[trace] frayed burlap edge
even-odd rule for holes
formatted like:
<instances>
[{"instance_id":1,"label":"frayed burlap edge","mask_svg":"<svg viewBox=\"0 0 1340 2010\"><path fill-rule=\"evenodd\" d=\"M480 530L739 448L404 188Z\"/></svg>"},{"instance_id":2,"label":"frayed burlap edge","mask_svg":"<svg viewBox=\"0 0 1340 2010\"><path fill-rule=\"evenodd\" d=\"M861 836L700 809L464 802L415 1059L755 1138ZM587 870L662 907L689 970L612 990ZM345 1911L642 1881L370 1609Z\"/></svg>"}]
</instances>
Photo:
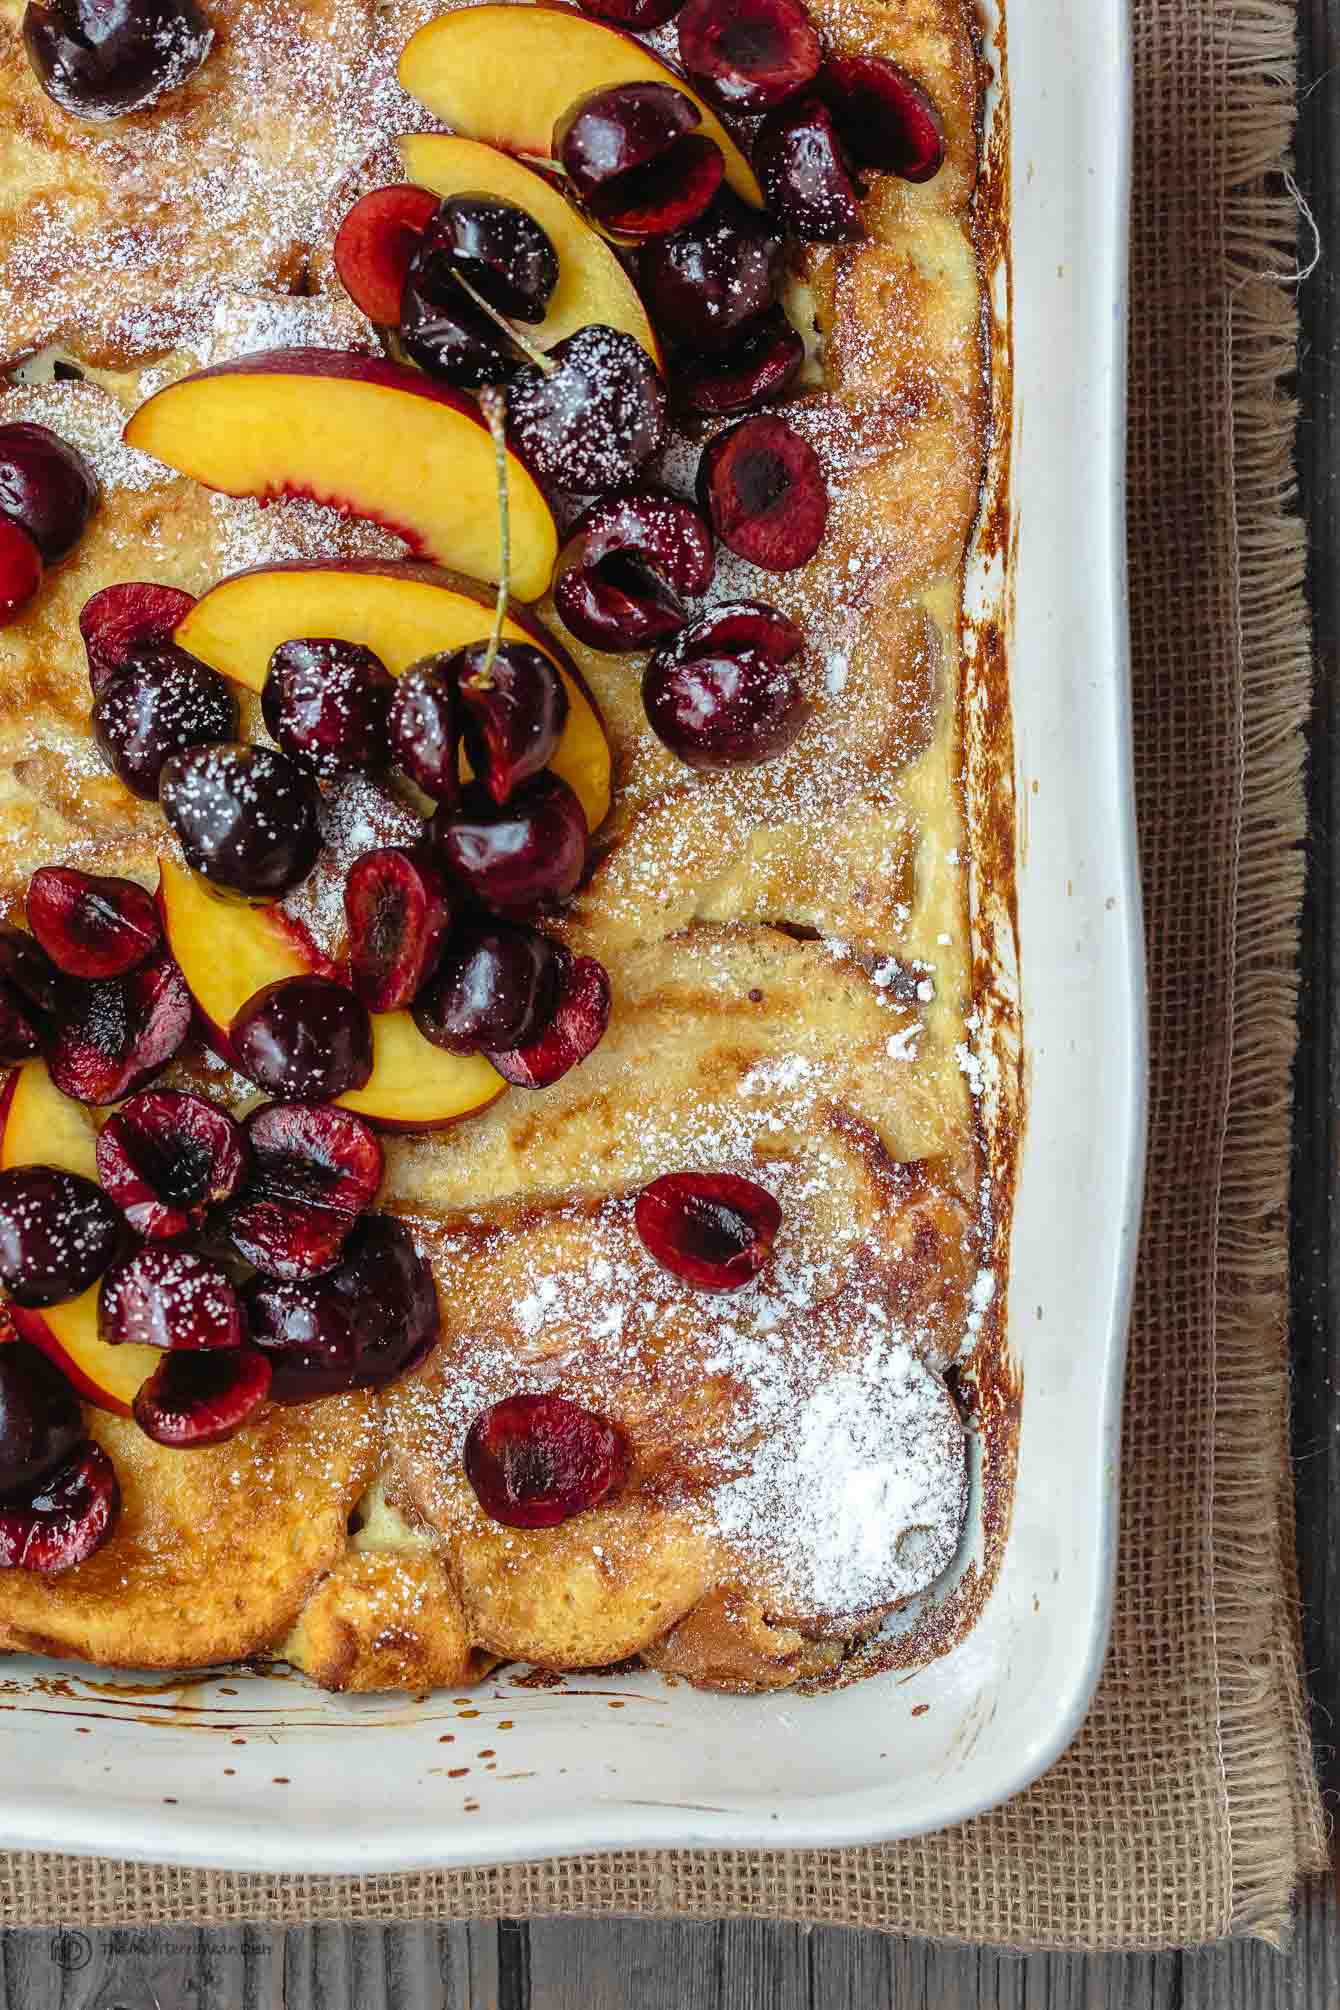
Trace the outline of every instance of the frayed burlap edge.
<instances>
[{"instance_id":1,"label":"frayed burlap edge","mask_svg":"<svg viewBox=\"0 0 1340 2010\"><path fill-rule=\"evenodd\" d=\"M1295 356L1294 204L1274 182L1286 163L1293 108L1294 9L1288 0L1185 0L1216 19L1208 36L1223 72L1204 86L1220 95L1221 248L1228 264L1232 307L1220 330L1232 400L1211 458L1233 473L1234 578L1228 583L1238 654L1236 737L1242 769L1233 834L1232 1024L1217 1177L1214 1470L1204 1560L1215 1590L1216 1694L1196 1699L1218 1722L1218 1835L1200 1834L1214 1874L1191 1876L1186 1847L1104 1835L1103 1749L1115 1753L1125 1720L1117 1713L1020 1803L927 1843L848 1852L645 1854L365 1879L247 1876L22 1853L0 1859L0 1925L115 1925L578 1915L796 1918L1061 1948L1156 1948L1247 1932L1277 1943L1286 1935L1296 1880L1325 1866L1325 1835L1309 1747L1299 1660L1287 1414L1285 1258L1289 1112L1304 819L1302 731L1308 711L1310 662L1301 529L1293 513L1292 407L1282 393ZM1176 9L1147 3L1143 37L1195 87ZM1179 387L1143 387L1154 416Z\"/></svg>"},{"instance_id":2,"label":"frayed burlap edge","mask_svg":"<svg viewBox=\"0 0 1340 2010\"><path fill-rule=\"evenodd\" d=\"M1233 1872L1231 1932L1251 1932L1278 1944L1287 1927L1296 1882L1327 1864L1326 1835L1314 1768L1301 1669L1293 1488L1288 1425L1287 1223L1292 1064L1296 1046L1298 920L1304 890L1305 734L1311 699L1311 629L1304 596L1305 538L1295 507L1295 405L1282 391L1295 366L1298 323L1295 292L1299 208L1283 181L1295 115L1295 9L1264 0L1235 10L1228 55L1231 155L1226 225L1231 298L1228 319L1242 775L1241 813L1234 843L1233 1033L1219 1188L1216 1296L1216 1412L1213 1553L1220 1743ZM1273 1499L1279 1543L1262 1544L1262 1506ZM1279 1823L1281 1806L1292 1809L1292 1833Z\"/></svg>"}]
</instances>

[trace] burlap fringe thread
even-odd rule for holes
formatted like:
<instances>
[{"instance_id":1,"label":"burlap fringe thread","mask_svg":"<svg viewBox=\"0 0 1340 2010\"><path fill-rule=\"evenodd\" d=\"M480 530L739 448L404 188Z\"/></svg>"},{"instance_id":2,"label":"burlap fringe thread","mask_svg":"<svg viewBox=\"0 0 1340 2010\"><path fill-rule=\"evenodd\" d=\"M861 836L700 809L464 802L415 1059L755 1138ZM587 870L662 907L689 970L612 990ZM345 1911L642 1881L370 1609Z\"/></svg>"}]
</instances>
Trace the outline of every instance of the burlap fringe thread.
<instances>
[{"instance_id":1,"label":"burlap fringe thread","mask_svg":"<svg viewBox=\"0 0 1340 2010\"><path fill-rule=\"evenodd\" d=\"M0 1923L104 1925L614 1914L798 1918L1061 1948L1154 1948L1248 1932L1278 1943L1287 1929L1295 1881L1327 1861L1299 1673L1287 1411L1285 1257L1291 1062L1295 1041L1297 919L1302 894L1303 741L1310 687L1310 640L1302 590L1305 546L1293 509L1293 408L1281 393L1295 358L1296 316L1290 284L1298 211L1274 183L1286 165L1293 113L1295 11L1287 0L1182 0L1190 14L1161 0L1137 0L1137 67L1180 67L1179 88L1217 93L1223 231L1232 304L1223 323L1232 436L1207 449L1234 478L1232 531L1237 557L1223 618L1237 638L1236 730L1241 786L1233 839L1232 1037L1206 1061L1225 1123L1216 1142L1215 1395L1217 1431L1203 1559L1214 1588L1215 1679L1218 1732L1219 1793L1226 1834L1202 1838L1223 1871L1188 1881L1172 1837L1137 1857L1103 1848L1103 1753L1122 1765L1120 1714L1090 1743L1085 1764L1032 1791L1048 1802L1031 1835L1027 1802L925 1844L849 1852L646 1854L371 1879L251 1877L20 1854L0 1860ZM1144 351L1145 422L1158 427L1171 386L1157 385ZM1223 61L1218 78L1192 75L1207 48Z\"/></svg>"}]
</instances>

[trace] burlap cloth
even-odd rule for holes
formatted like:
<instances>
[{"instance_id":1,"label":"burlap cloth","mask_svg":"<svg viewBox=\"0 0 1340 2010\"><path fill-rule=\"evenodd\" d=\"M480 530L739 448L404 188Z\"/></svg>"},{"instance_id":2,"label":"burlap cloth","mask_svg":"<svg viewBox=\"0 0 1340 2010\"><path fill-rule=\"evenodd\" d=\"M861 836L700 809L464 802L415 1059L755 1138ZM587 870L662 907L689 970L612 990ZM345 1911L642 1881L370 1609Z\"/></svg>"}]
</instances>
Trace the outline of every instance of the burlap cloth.
<instances>
[{"instance_id":1,"label":"burlap cloth","mask_svg":"<svg viewBox=\"0 0 1340 2010\"><path fill-rule=\"evenodd\" d=\"M1285 0L1135 0L1135 185L1130 420L1130 540L1138 776L1151 980L1153 1071L1149 1187L1126 1412L1123 1525L1115 1633L1108 1668L1087 1727L1067 1754L1033 1790L973 1824L920 1841L848 1852L635 1854L471 1871L370 1878L243 1876L15 1853L0 1860L0 1921L6 1925L399 1919L558 1913L781 1917L1058 1949L1166 1948L1244 1931L1278 1939L1299 1877L1324 1863L1323 1825L1304 1717L1294 1611L1293 1507L1286 1427L1285 1200L1309 650L1299 526L1290 516L1292 410L1280 393L1294 356L1294 206L1277 181L1292 126L1294 10Z\"/></svg>"}]
</instances>

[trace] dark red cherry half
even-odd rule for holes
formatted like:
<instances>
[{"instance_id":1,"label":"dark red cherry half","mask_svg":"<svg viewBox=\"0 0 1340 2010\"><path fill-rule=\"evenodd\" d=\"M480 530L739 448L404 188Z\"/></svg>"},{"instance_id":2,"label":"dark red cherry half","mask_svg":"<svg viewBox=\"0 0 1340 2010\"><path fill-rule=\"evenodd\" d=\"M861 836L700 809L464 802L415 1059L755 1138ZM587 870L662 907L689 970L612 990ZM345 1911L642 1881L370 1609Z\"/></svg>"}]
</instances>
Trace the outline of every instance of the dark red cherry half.
<instances>
[{"instance_id":1,"label":"dark red cherry half","mask_svg":"<svg viewBox=\"0 0 1340 2010\"><path fill-rule=\"evenodd\" d=\"M23 18L23 36L30 63L43 90L64 112L83 120L111 120L145 110L187 81L205 60L214 39L212 27L193 0L30 0Z\"/></svg>"},{"instance_id":2,"label":"dark red cherry half","mask_svg":"<svg viewBox=\"0 0 1340 2010\"><path fill-rule=\"evenodd\" d=\"M127 1100L109 1116L98 1135L96 1157L100 1183L136 1233L155 1241L173 1240L201 1227L209 1209L232 1198L242 1183L250 1158L242 1127L224 1110L201 1096L170 1089L151 1089Z\"/></svg>"},{"instance_id":3,"label":"dark red cherry half","mask_svg":"<svg viewBox=\"0 0 1340 2010\"><path fill-rule=\"evenodd\" d=\"M781 106L765 122L755 142L753 160L769 206L791 235L804 240L827 243L859 240L866 234L860 206L862 192L844 157L832 113L824 99L814 92Z\"/></svg>"},{"instance_id":4,"label":"dark red cherry half","mask_svg":"<svg viewBox=\"0 0 1340 2010\"><path fill-rule=\"evenodd\" d=\"M371 1013L383 1013L410 1006L438 961L452 917L445 879L424 851L403 847L387 847L363 854L351 867L345 885L344 902L349 938L350 972L353 989Z\"/></svg>"},{"instance_id":5,"label":"dark red cherry half","mask_svg":"<svg viewBox=\"0 0 1340 2010\"><path fill-rule=\"evenodd\" d=\"M25 911L34 936L61 971L84 980L122 976L162 950L162 929L154 899L146 890L131 880L90 874L72 868L55 866L38 868L29 884Z\"/></svg>"},{"instance_id":6,"label":"dark red cherry half","mask_svg":"<svg viewBox=\"0 0 1340 2010\"><path fill-rule=\"evenodd\" d=\"M398 678L390 708L388 724L392 758L418 787L440 804L455 806L460 796L459 748L460 736L455 678L449 672L450 655L436 655L420 659Z\"/></svg>"},{"instance_id":7,"label":"dark red cherry half","mask_svg":"<svg viewBox=\"0 0 1340 2010\"><path fill-rule=\"evenodd\" d=\"M51 1359L36 1346L21 1340L0 1345L0 1499L10 1499L28 1493L75 1453L84 1435L81 1408L73 1388Z\"/></svg>"},{"instance_id":8,"label":"dark red cherry half","mask_svg":"<svg viewBox=\"0 0 1340 2010\"><path fill-rule=\"evenodd\" d=\"M590 16L633 31L645 31L664 24L675 14L683 0L580 0L581 11Z\"/></svg>"},{"instance_id":9,"label":"dark red cherry half","mask_svg":"<svg viewBox=\"0 0 1340 2010\"><path fill-rule=\"evenodd\" d=\"M668 653L654 657L644 673L642 695L648 721L658 738L685 764L699 770L717 770L761 763L777 757L793 743L809 713L802 689L790 669L753 648L742 647L733 651L679 658Z\"/></svg>"},{"instance_id":10,"label":"dark red cherry half","mask_svg":"<svg viewBox=\"0 0 1340 2010\"><path fill-rule=\"evenodd\" d=\"M658 332L691 352L701 354L727 350L753 321L775 302L782 275L782 241L776 227L724 187L703 215L679 231L647 241L640 250L638 266L640 289Z\"/></svg>"},{"instance_id":11,"label":"dark red cherry half","mask_svg":"<svg viewBox=\"0 0 1340 2010\"><path fill-rule=\"evenodd\" d=\"M819 38L800 0L687 0L677 22L680 58L692 81L722 109L749 116L766 112L807 85L819 69L821 54Z\"/></svg>"},{"instance_id":12,"label":"dark red cherry half","mask_svg":"<svg viewBox=\"0 0 1340 2010\"><path fill-rule=\"evenodd\" d=\"M114 674L124 668L141 647L171 642L175 628L195 604L195 596L177 588L149 582L125 582L104 587L84 602L78 623L87 656L90 686L96 696Z\"/></svg>"},{"instance_id":13,"label":"dark red cherry half","mask_svg":"<svg viewBox=\"0 0 1340 2010\"><path fill-rule=\"evenodd\" d=\"M685 626L661 654L681 660L699 656L737 653L746 648L755 650L777 663L786 663L801 651L805 637L796 623L780 610L762 601L720 601Z\"/></svg>"},{"instance_id":14,"label":"dark red cherry half","mask_svg":"<svg viewBox=\"0 0 1340 2010\"><path fill-rule=\"evenodd\" d=\"M525 1045L537 1038L552 1017L559 999L560 979L568 964L567 952L549 936L520 924L500 923L468 927L450 942L432 978L415 1001L412 1014L423 1037L452 1053L472 1054Z\"/></svg>"},{"instance_id":15,"label":"dark red cherry half","mask_svg":"<svg viewBox=\"0 0 1340 2010\"><path fill-rule=\"evenodd\" d=\"M371 190L349 209L336 234L333 251L336 273L357 307L376 324L393 327L399 322L402 293L409 266L424 230L437 211L439 198L427 190L402 183Z\"/></svg>"},{"instance_id":16,"label":"dark red cherry half","mask_svg":"<svg viewBox=\"0 0 1340 2010\"><path fill-rule=\"evenodd\" d=\"M285 1103L266 1106L253 1113L245 1125L253 1165L250 1179L225 1219L228 1236L244 1257L266 1275L289 1279L312 1277L335 1265L360 1215L372 1208L384 1174L384 1153L375 1133L354 1113L319 1103Z\"/></svg>"},{"instance_id":17,"label":"dark red cherry half","mask_svg":"<svg viewBox=\"0 0 1340 2010\"><path fill-rule=\"evenodd\" d=\"M819 76L817 88L830 106L843 144L861 165L897 174L910 182L930 181L942 165L945 148L943 125L929 95L917 81L889 59L876 56L851 55L829 58Z\"/></svg>"},{"instance_id":18,"label":"dark red cherry half","mask_svg":"<svg viewBox=\"0 0 1340 2010\"><path fill-rule=\"evenodd\" d=\"M282 979L262 988L235 1014L228 1031L229 1045L239 1068L267 1093L284 1100L321 1102L367 1085L373 1066L372 1030L367 1009L350 989L330 978L310 975Z\"/></svg>"},{"instance_id":19,"label":"dark red cherry half","mask_svg":"<svg viewBox=\"0 0 1340 2010\"><path fill-rule=\"evenodd\" d=\"M190 992L174 960L167 954L122 977L71 984L46 1058L54 1085L73 1099L96 1107L116 1103L148 1085L173 1059L190 1034L193 1009Z\"/></svg>"},{"instance_id":20,"label":"dark red cherry half","mask_svg":"<svg viewBox=\"0 0 1340 2010\"><path fill-rule=\"evenodd\" d=\"M780 1205L768 1191L747 1178L721 1173L686 1172L664 1175L640 1191L635 1204L635 1225L641 1241L658 1264L685 1282L704 1290L729 1293L751 1282L769 1260L781 1221Z\"/></svg>"},{"instance_id":21,"label":"dark red cherry half","mask_svg":"<svg viewBox=\"0 0 1340 2010\"><path fill-rule=\"evenodd\" d=\"M0 1282L16 1306L38 1308L79 1296L110 1264L122 1239L123 1225L116 1209L97 1185L80 1175L49 1166L35 1165L0 1171Z\"/></svg>"},{"instance_id":22,"label":"dark red cherry half","mask_svg":"<svg viewBox=\"0 0 1340 2010\"><path fill-rule=\"evenodd\" d=\"M719 356L681 360L674 376L673 390L676 401L688 410L709 415L731 415L749 410L780 396L798 374L805 357L805 343L779 306L762 315L732 348Z\"/></svg>"},{"instance_id":23,"label":"dark red cherry half","mask_svg":"<svg viewBox=\"0 0 1340 2010\"><path fill-rule=\"evenodd\" d=\"M665 386L650 357L633 336L602 324L589 324L557 343L549 353L549 368L531 362L519 369L508 387L508 432L512 445L538 479L575 494L604 494L631 481L665 438L667 402Z\"/></svg>"},{"instance_id":24,"label":"dark red cherry half","mask_svg":"<svg viewBox=\"0 0 1340 2010\"><path fill-rule=\"evenodd\" d=\"M17 423L0 426L0 514L25 532L37 548L44 565L53 565L69 554L82 537L98 496L97 478L81 454L51 430L39 424Z\"/></svg>"},{"instance_id":25,"label":"dark red cherry half","mask_svg":"<svg viewBox=\"0 0 1340 2010\"><path fill-rule=\"evenodd\" d=\"M135 1420L147 1437L174 1450L187 1450L219 1443L233 1436L256 1412L270 1393L271 1363L261 1350L245 1343L224 1351L168 1353L137 1392L133 1406Z\"/></svg>"},{"instance_id":26,"label":"dark red cherry half","mask_svg":"<svg viewBox=\"0 0 1340 2010\"><path fill-rule=\"evenodd\" d=\"M257 1277L244 1293L254 1341L266 1351L273 1368L271 1395L279 1403L305 1403L357 1386L378 1386L410 1371L429 1354L440 1332L441 1314L432 1272L402 1224L384 1215L368 1215L356 1225L338 1267L315 1279L286 1281Z\"/></svg>"},{"instance_id":27,"label":"dark red cherry half","mask_svg":"<svg viewBox=\"0 0 1340 2010\"><path fill-rule=\"evenodd\" d=\"M36 546L22 529L0 517L0 627L5 626L28 605L38 591L43 577L42 561Z\"/></svg>"},{"instance_id":28,"label":"dark red cherry half","mask_svg":"<svg viewBox=\"0 0 1340 2010\"><path fill-rule=\"evenodd\" d=\"M66 989L62 976L32 935L14 926L0 923L0 1062L10 1066L39 1051L49 1034Z\"/></svg>"},{"instance_id":29,"label":"dark red cherry half","mask_svg":"<svg viewBox=\"0 0 1340 2010\"><path fill-rule=\"evenodd\" d=\"M465 1438L463 1461L466 1476L486 1515L502 1525L519 1528L552 1528L600 1505L620 1490L628 1475L629 1455L626 1439L614 1424L570 1400L554 1394L522 1394L495 1403L475 1418Z\"/></svg>"},{"instance_id":30,"label":"dark red cherry half","mask_svg":"<svg viewBox=\"0 0 1340 2010\"><path fill-rule=\"evenodd\" d=\"M202 1350L238 1348L246 1335L239 1299L230 1280L219 1267L191 1249L158 1243L144 1246L112 1266L103 1277L99 1290L98 1327L100 1339L111 1345L135 1344L167 1349Z\"/></svg>"},{"instance_id":31,"label":"dark red cherry half","mask_svg":"<svg viewBox=\"0 0 1340 2010\"><path fill-rule=\"evenodd\" d=\"M480 641L456 653L446 665L456 682L462 739L474 776L497 805L506 804L522 784L541 774L557 749L568 714L568 700L563 681L551 659L537 647L521 642L502 642L489 662L489 644Z\"/></svg>"},{"instance_id":32,"label":"dark red cherry half","mask_svg":"<svg viewBox=\"0 0 1340 2010\"><path fill-rule=\"evenodd\" d=\"M729 549L764 570L782 572L797 569L811 558L822 540L829 511L828 487L815 450L784 420L767 414L745 419L717 435L702 453L697 476L698 499L717 536Z\"/></svg>"},{"instance_id":33,"label":"dark red cherry half","mask_svg":"<svg viewBox=\"0 0 1340 2010\"><path fill-rule=\"evenodd\" d=\"M120 1490L112 1462L98 1445L86 1438L72 1457L42 1480L21 1500L0 1505L0 1568L20 1568L45 1574L55 1574L85 1561L103 1546L113 1532L120 1510Z\"/></svg>"},{"instance_id":34,"label":"dark red cherry half","mask_svg":"<svg viewBox=\"0 0 1340 2010\"><path fill-rule=\"evenodd\" d=\"M577 885L585 865L587 830L584 812L572 788L548 771L529 782L501 808L475 784L466 791L459 811L438 810L429 827L435 852L447 873L487 906L506 913L524 912L567 897Z\"/></svg>"},{"instance_id":35,"label":"dark red cherry half","mask_svg":"<svg viewBox=\"0 0 1340 2010\"><path fill-rule=\"evenodd\" d=\"M684 623L683 597L697 598L708 590L715 570L711 532L698 510L674 497L647 488L600 500L579 519L559 558L552 588L556 609L573 634L594 648L616 652L646 647L677 631Z\"/></svg>"},{"instance_id":36,"label":"dark red cherry half","mask_svg":"<svg viewBox=\"0 0 1340 2010\"><path fill-rule=\"evenodd\" d=\"M527 1045L504 1052L490 1050L487 1057L498 1072L512 1085L529 1089L546 1088L587 1058L600 1042L608 1026L612 1001L608 972L596 959L565 954L560 976L557 1006L544 1029Z\"/></svg>"},{"instance_id":37,"label":"dark red cherry half","mask_svg":"<svg viewBox=\"0 0 1340 2010\"><path fill-rule=\"evenodd\" d=\"M721 186L725 161L715 142L698 131L702 114L692 99L669 84L647 82L615 85L589 92L572 104L555 124L552 153L593 215L610 230L632 237L662 235L683 227L701 214Z\"/></svg>"}]
</instances>

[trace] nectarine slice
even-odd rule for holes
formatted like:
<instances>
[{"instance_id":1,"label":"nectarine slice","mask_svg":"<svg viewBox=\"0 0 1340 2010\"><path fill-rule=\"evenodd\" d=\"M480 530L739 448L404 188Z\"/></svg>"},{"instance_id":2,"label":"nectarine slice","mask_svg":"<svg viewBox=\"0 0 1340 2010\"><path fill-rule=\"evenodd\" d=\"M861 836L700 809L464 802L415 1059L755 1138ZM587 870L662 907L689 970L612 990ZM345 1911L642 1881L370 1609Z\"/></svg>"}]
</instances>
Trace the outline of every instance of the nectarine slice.
<instances>
[{"instance_id":1,"label":"nectarine slice","mask_svg":"<svg viewBox=\"0 0 1340 2010\"><path fill-rule=\"evenodd\" d=\"M595 90L636 81L668 84L686 94L702 111L701 132L721 147L727 180L744 200L761 208L761 189L746 159L701 97L639 41L610 26L564 7L487 4L462 8L429 21L414 34L402 53L398 74L403 87L453 131L513 153L549 159L555 122L580 97Z\"/></svg>"},{"instance_id":2,"label":"nectarine slice","mask_svg":"<svg viewBox=\"0 0 1340 2010\"><path fill-rule=\"evenodd\" d=\"M559 259L559 277L542 324L525 330L529 338L545 350L591 322L614 327L631 335L663 369L660 347L636 289L610 245L589 225L572 204L541 175L492 146L454 135L418 134L400 137L397 145L408 181L444 199L459 193L488 193L524 208L545 230Z\"/></svg>"},{"instance_id":3,"label":"nectarine slice","mask_svg":"<svg viewBox=\"0 0 1340 2010\"><path fill-rule=\"evenodd\" d=\"M425 1040L408 1011L373 1015L374 1056L372 1077L364 1087L337 1097L337 1103L385 1130L420 1131L445 1128L482 1110L504 1092L508 1084L482 1056L456 1056Z\"/></svg>"},{"instance_id":4,"label":"nectarine slice","mask_svg":"<svg viewBox=\"0 0 1340 2010\"><path fill-rule=\"evenodd\" d=\"M274 908L258 908L222 898L207 882L167 857L160 864L160 900L168 941L220 1052L228 1054L225 1029L241 1006L266 984L311 970L319 964L314 948ZM483 1108L508 1086L483 1057L458 1057L425 1041L407 1012L373 1015L374 1061L372 1076L364 1087L337 1100L383 1128L414 1131L447 1127Z\"/></svg>"},{"instance_id":5,"label":"nectarine slice","mask_svg":"<svg viewBox=\"0 0 1340 2010\"><path fill-rule=\"evenodd\" d=\"M483 579L497 580L501 561L494 443L474 401L417 371L377 358L321 349L274 349L197 372L159 391L138 408L125 427L126 442L220 492L264 500L301 495L388 527L429 558ZM549 585L558 548L556 526L543 494L523 464L508 454L512 588L523 601L539 598Z\"/></svg>"},{"instance_id":6,"label":"nectarine slice","mask_svg":"<svg viewBox=\"0 0 1340 2010\"><path fill-rule=\"evenodd\" d=\"M491 599L472 583L422 564L365 561L340 564L308 561L247 571L220 582L192 607L174 632L177 643L224 675L255 691L262 689L272 652L284 641L310 635L355 642L370 648L395 675L432 652L451 652L485 636L491 627ZM591 695L559 642L519 608L504 625L503 637L534 642L554 660L564 678L569 700L568 721L551 767L577 792L591 830L602 822L610 807L610 747Z\"/></svg>"},{"instance_id":7,"label":"nectarine slice","mask_svg":"<svg viewBox=\"0 0 1340 2010\"><path fill-rule=\"evenodd\" d=\"M204 1023L211 1046L226 1059L232 1058L226 1032L237 1010L261 988L281 979L330 969L303 931L275 906L253 907L220 894L208 881L166 855L160 859L159 903L168 944Z\"/></svg>"},{"instance_id":8,"label":"nectarine slice","mask_svg":"<svg viewBox=\"0 0 1340 2010\"><path fill-rule=\"evenodd\" d=\"M112 1347L98 1337L98 1287L96 1283L74 1300L38 1309L12 1305L7 1308L17 1333L49 1354L85 1400L116 1413L129 1415L136 1392L160 1362L158 1349L131 1344ZM13 1071L0 1098L0 1170L39 1163L56 1166L96 1181L96 1128L87 1109L62 1095L51 1082L44 1063L36 1059Z\"/></svg>"}]
</instances>

